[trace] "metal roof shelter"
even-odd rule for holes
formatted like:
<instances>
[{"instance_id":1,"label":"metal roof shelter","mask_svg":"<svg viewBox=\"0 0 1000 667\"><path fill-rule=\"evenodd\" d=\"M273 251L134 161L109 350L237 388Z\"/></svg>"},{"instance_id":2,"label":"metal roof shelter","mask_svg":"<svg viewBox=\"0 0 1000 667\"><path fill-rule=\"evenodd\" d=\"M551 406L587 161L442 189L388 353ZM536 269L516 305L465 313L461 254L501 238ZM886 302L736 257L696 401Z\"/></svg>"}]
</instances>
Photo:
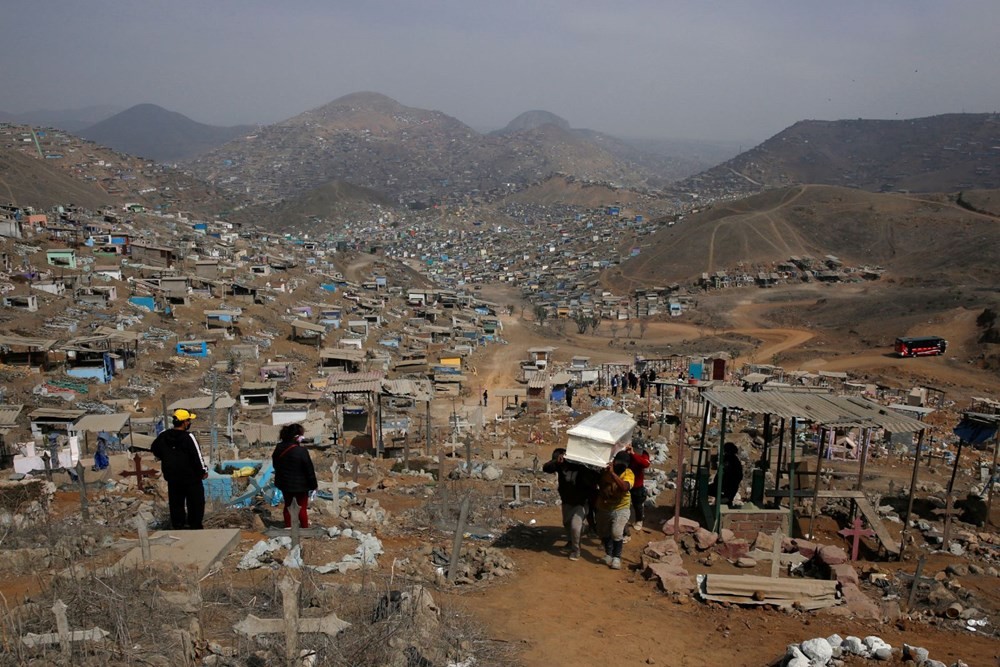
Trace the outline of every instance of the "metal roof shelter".
<instances>
[{"instance_id":1,"label":"metal roof shelter","mask_svg":"<svg viewBox=\"0 0 1000 667\"><path fill-rule=\"evenodd\" d=\"M894 433L920 433L921 443L926 425L920 421L889 408L856 396L842 396L828 393L769 390L751 392L735 387L719 386L704 390L701 396L706 405L702 426L701 446L704 450L711 408L720 411L720 434L717 452L720 464L716 479L714 513L708 504L708 462L700 457L696 474L696 501L709 521L714 520L715 529L721 532L722 487L722 447L726 440L728 421L733 413L764 415L764 448L761 458L753 472L754 478L751 500L756 503L762 502L765 492L763 485L764 474L771 466L772 419L781 419L780 425L775 488L768 495L775 497L780 507L781 497L787 495L790 527L794 529L795 469L796 428L803 421L832 430L839 428L857 428L867 432L862 440L859 475L856 490L860 491L870 439L870 431L877 428ZM790 424L790 441L788 466L789 484L787 493L780 491L786 422ZM815 491L801 491L802 495L811 495L814 499L810 525L816 517L819 475L815 474ZM816 449L821 462L825 448L821 442Z\"/></svg>"}]
</instances>

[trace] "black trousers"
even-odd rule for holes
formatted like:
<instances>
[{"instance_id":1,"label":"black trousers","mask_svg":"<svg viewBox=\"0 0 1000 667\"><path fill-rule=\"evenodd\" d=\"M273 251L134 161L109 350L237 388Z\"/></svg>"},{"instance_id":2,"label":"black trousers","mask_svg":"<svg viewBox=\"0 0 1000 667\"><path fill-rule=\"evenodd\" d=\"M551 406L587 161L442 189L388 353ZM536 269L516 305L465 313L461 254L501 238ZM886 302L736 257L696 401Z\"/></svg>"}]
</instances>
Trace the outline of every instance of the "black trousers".
<instances>
[{"instance_id":1,"label":"black trousers","mask_svg":"<svg viewBox=\"0 0 1000 667\"><path fill-rule=\"evenodd\" d=\"M647 497L647 489L643 486L638 486L630 490L631 502L635 517L635 521L640 522L644 520L644 504Z\"/></svg>"},{"instance_id":2,"label":"black trousers","mask_svg":"<svg viewBox=\"0 0 1000 667\"><path fill-rule=\"evenodd\" d=\"M201 479L193 481L180 481L168 482L168 501L172 528L178 530L187 528L194 529L202 529L205 506L205 500L204 487Z\"/></svg>"}]
</instances>

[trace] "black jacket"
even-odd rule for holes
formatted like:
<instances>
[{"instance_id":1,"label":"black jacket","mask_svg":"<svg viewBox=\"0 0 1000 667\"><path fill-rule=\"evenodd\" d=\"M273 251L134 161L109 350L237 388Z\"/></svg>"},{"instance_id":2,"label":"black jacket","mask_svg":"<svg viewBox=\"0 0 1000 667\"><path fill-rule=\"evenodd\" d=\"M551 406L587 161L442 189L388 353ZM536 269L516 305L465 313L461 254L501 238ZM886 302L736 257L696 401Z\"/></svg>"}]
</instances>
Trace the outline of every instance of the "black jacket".
<instances>
[{"instance_id":1,"label":"black jacket","mask_svg":"<svg viewBox=\"0 0 1000 667\"><path fill-rule=\"evenodd\" d=\"M302 493L316 490L318 486L316 475L308 450L296 443L278 443L272 455L275 482L275 486L284 493Z\"/></svg>"},{"instance_id":2,"label":"black jacket","mask_svg":"<svg viewBox=\"0 0 1000 667\"><path fill-rule=\"evenodd\" d=\"M207 470L196 441L191 434L183 430L171 428L160 433L151 445L151 451L161 464L163 478L169 483L179 483L201 481Z\"/></svg>"},{"instance_id":3,"label":"black jacket","mask_svg":"<svg viewBox=\"0 0 1000 667\"><path fill-rule=\"evenodd\" d=\"M598 477L597 473L584 465L565 460L561 463L555 460L550 460L543 465L543 471L547 473L558 473L558 493L563 504L569 506L587 505L590 500L596 488Z\"/></svg>"}]
</instances>

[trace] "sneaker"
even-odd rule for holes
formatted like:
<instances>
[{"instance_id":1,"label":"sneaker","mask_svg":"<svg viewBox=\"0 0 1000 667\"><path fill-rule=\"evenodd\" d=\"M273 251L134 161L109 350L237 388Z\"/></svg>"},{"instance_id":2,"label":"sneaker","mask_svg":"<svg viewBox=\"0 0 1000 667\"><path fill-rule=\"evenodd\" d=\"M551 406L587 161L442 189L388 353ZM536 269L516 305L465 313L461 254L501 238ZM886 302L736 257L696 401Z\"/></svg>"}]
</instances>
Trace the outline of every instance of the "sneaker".
<instances>
[{"instance_id":1,"label":"sneaker","mask_svg":"<svg viewBox=\"0 0 1000 667\"><path fill-rule=\"evenodd\" d=\"M617 570L621 570L621 558L612 558L609 565L611 569Z\"/></svg>"},{"instance_id":2,"label":"sneaker","mask_svg":"<svg viewBox=\"0 0 1000 667\"><path fill-rule=\"evenodd\" d=\"M641 521L637 521L633 524L633 528L638 531L641 531L643 528L643 522Z\"/></svg>"},{"instance_id":3,"label":"sneaker","mask_svg":"<svg viewBox=\"0 0 1000 667\"><path fill-rule=\"evenodd\" d=\"M630 535L626 535L624 536L623 537L623 543L627 543L631 540L631 536Z\"/></svg>"},{"instance_id":4,"label":"sneaker","mask_svg":"<svg viewBox=\"0 0 1000 667\"><path fill-rule=\"evenodd\" d=\"M609 554L606 554L603 559L603 561L606 565L611 566L613 561L613 557Z\"/></svg>"},{"instance_id":5,"label":"sneaker","mask_svg":"<svg viewBox=\"0 0 1000 667\"><path fill-rule=\"evenodd\" d=\"M580 559L580 552L578 551L572 551L569 555L569 559L573 561L576 561Z\"/></svg>"}]
</instances>

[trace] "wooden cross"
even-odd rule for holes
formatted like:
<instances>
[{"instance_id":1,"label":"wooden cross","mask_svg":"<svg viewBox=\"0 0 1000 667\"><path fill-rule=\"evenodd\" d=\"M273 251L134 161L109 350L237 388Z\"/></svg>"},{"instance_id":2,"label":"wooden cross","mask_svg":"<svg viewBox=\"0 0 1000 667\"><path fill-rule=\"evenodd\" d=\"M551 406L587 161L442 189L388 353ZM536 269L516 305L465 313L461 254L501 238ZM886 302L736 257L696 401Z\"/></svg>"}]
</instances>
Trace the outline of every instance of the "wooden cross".
<instances>
[{"instance_id":1,"label":"wooden cross","mask_svg":"<svg viewBox=\"0 0 1000 667\"><path fill-rule=\"evenodd\" d=\"M73 643L88 641L100 643L110 633L95 626L94 629L70 631L66 613L67 606L59 599L51 607L56 619L57 633L40 634L28 633L23 636L21 640L24 645L32 648L42 646L46 646L58 643L63 657L68 659L71 655Z\"/></svg>"},{"instance_id":2,"label":"wooden cross","mask_svg":"<svg viewBox=\"0 0 1000 667\"><path fill-rule=\"evenodd\" d=\"M251 637L261 634L270 634L285 633L286 660L290 666L299 660L298 645L298 635L305 633L321 633L330 636L335 636L352 624L338 618L334 612L324 617L300 619L298 603L299 582L286 575L278 584L282 596L283 618L277 619L261 619L251 614L233 626L236 632Z\"/></svg>"},{"instance_id":3,"label":"wooden cross","mask_svg":"<svg viewBox=\"0 0 1000 667\"><path fill-rule=\"evenodd\" d=\"M123 477L137 477L137 487L140 492L145 490L144 478L148 477L156 479L160 476L160 471L155 469L146 469L142 468L141 460L141 456L138 452L133 456L134 470L130 471L124 471L119 474Z\"/></svg>"},{"instance_id":4,"label":"wooden cross","mask_svg":"<svg viewBox=\"0 0 1000 667\"><path fill-rule=\"evenodd\" d=\"M85 468L80 460L78 460L75 469L79 486L81 515L82 519L85 523L89 522L89 507L86 487L85 472Z\"/></svg>"},{"instance_id":5,"label":"wooden cross","mask_svg":"<svg viewBox=\"0 0 1000 667\"><path fill-rule=\"evenodd\" d=\"M863 522L861 517L855 517L851 528L839 529L838 534L848 538L853 537L853 543L851 555L851 561L856 561L858 558L859 549L861 541L861 537L866 537L870 538L876 535L875 531L867 528L863 528Z\"/></svg>"},{"instance_id":6,"label":"wooden cross","mask_svg":"<svg viewBox=\"0 0 1000 667\"><path fill-rule=\"evenodd\" d=\"M953 507L953 496L949 493L946 497L946 504L944 509L934 509L933 513L939 516L944 515L943 548L948 549L950 542L950 534L952 517L962 513L962 509Z\"/></svg>"}]
</instances>

